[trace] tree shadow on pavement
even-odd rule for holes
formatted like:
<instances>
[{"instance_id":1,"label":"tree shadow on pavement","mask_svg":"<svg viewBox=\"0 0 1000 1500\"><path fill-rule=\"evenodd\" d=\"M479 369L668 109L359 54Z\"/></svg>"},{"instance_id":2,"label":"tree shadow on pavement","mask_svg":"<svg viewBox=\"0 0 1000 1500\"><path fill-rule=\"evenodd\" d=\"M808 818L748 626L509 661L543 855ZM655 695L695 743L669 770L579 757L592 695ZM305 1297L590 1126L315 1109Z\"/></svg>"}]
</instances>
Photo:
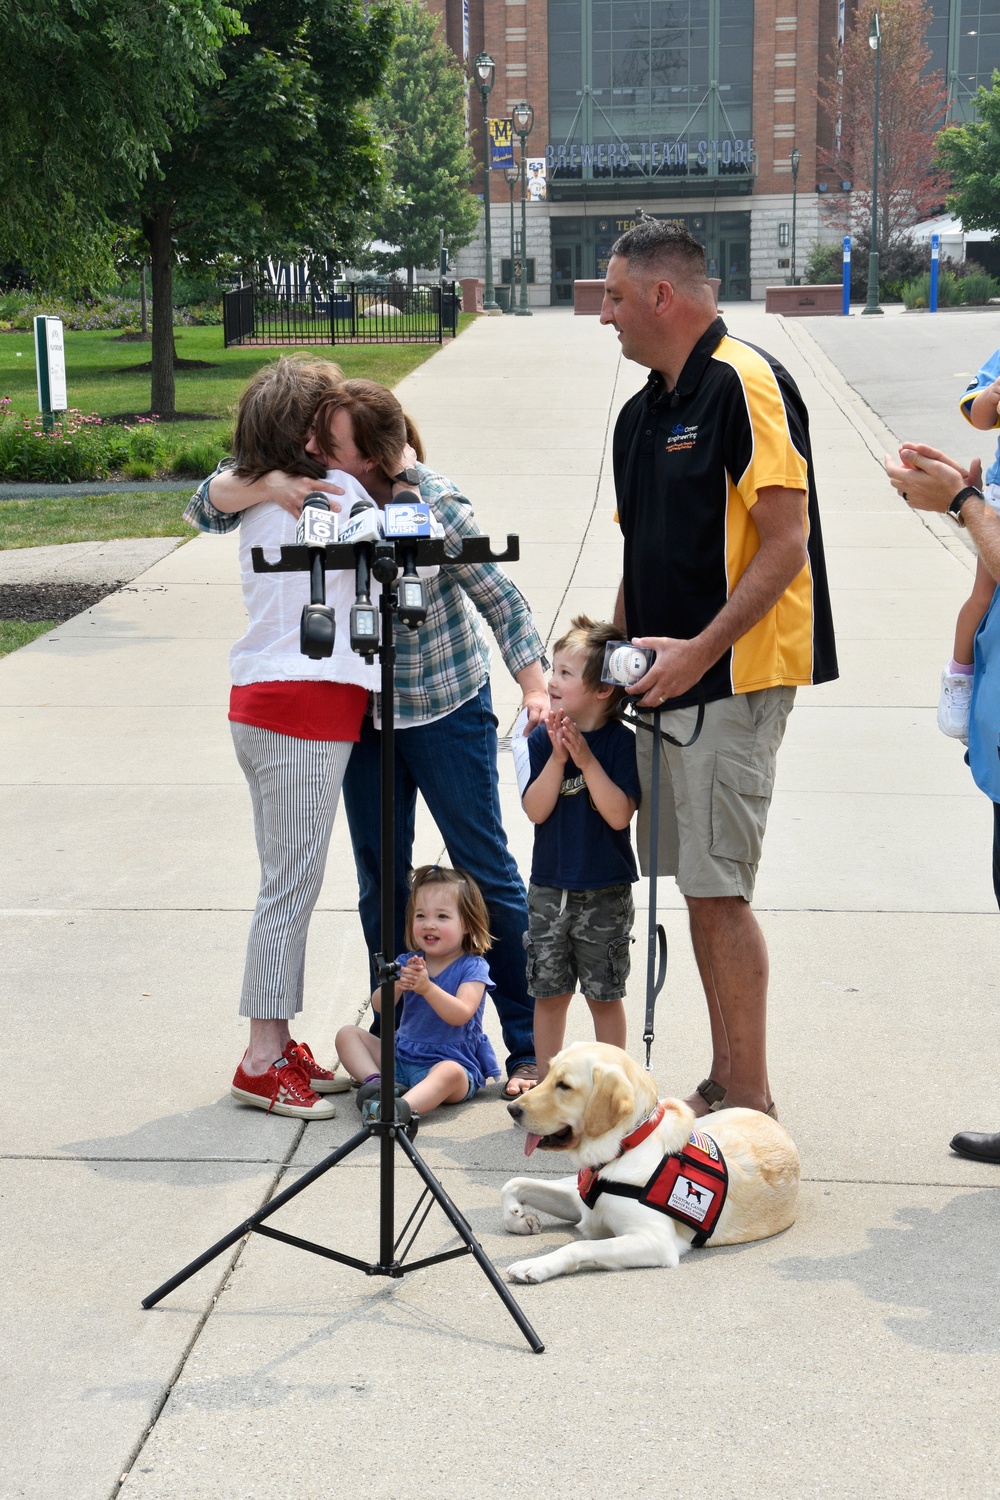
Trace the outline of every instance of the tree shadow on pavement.
<instances>
[{"instance_id":1,"label":"tree shadow on pavement","mask_svg":"<svg viewBox=\"0 0 1000 1500\"><path fill-rule=\"evenodd\" d=\"M1000 1236L1000 1192L984 1189L954 1197L939 1210L917 1206L898 1209L892 1226L868 1230L868 1243L863 1249L841 1256L816 1259L802 1257L781 1262L778 1269L786 1278L801 1281L850 1280L871 1300L900 1310L885 1319L888 1329L914 1346L944 1353L988 1353L1000 1350L1000 1322L997 1317L1000 1276L997 1247Z\"/></svg>"},{"instance_id":2,"label":"tree shadow on pavement","mask_svg":"<svg viewBox=\"0 0 1000 1500\"><path fill-rule=\"evenodd\" d=\"M219 1164L229 1165L228 1179L257 1177L262 1166L283 1164L300 1127L300 1121L238 1108L227 1097L209 1105L149 1121L124 1134L69 1142L59 1148L68 1157L86 1162L98 1175L117 1181L177 1181L176 1164L184 1165L183 1181L191 1187L210 1186L219 1181Z\"/></svg>"}]
</instances>

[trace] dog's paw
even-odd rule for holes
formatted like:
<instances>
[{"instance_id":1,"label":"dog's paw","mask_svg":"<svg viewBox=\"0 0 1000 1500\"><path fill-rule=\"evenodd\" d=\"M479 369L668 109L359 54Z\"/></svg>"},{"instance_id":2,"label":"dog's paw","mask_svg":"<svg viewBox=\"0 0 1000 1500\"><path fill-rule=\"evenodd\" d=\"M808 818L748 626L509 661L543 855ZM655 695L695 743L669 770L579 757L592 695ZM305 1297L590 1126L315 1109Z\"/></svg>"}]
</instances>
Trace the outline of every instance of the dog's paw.
<instances>
[{"instance_id":1,"label":"dog's paw","mask_svg":"<svg viewBox=\"0 0 1000 1500\"><path fill-rule=\"evenodd\" d=\"M508 1267L507 1276L513 1282L523 1284L537 1284L547 1279L546 1274L540 1265L540 1258L522 1260L514 1263Z\"/></svg>"},{"instance_id":2,"label":"dog's paw","mask_svg":"<svg viewBox=\"0 0 1000 1500\"><path fill-rule=\"evenodd\" d=\"M541 1233L542 1226L538 1217L526 1209L519 1203L505 1205L504 1214L504 1226L507 1232L514 1234L527 1235L533 1235Z\"/></svg>"}]
</instances>

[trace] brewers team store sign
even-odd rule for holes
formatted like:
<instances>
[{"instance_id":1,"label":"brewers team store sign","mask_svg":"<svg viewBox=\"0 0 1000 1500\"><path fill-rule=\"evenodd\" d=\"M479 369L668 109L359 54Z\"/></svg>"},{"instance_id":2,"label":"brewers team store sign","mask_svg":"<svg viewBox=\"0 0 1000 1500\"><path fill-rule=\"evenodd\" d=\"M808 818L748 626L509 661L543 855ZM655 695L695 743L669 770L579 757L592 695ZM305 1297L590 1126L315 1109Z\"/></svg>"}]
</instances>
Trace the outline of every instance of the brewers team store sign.
<instances>
[{"instance_id":1,"label":"brewers team store sign","mask_svg":"<svg viewBox=\"0 0 1000 1500\"><path fill-rule=\"evenodd\" d=\"M570 143L546 146L546 164L549 173L592 168L626 170L653 173L665 170L677 175L717 173L721 167L733 172L752 173L754 160L754 139L725 138L690 142L686 140L630 143Z\"/></svg>"}]
</instances>

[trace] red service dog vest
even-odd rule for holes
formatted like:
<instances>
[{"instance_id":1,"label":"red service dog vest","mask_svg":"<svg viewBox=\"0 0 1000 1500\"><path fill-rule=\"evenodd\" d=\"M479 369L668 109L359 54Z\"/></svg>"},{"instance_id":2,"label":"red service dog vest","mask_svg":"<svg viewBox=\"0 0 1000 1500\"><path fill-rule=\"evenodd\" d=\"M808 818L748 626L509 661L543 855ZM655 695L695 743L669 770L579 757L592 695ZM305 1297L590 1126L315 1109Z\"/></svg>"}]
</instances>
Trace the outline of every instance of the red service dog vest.
<instances>
[{"instance_id":1,"label":"red service dog vest","mask_svg":"<svg viewBox=\"0 0 1000 1500\"><path fill-rule=\"evenodd\" d=\"M728 1186L728 1172L724 1158L714 1140L693 1129L688 1145L679 1152L663 1157L644 1187L602 1179L594 1169L584 1169L578 1175L578 1191L585 1204L592 1209L602 1193L631 1198L670 1217L695 1230L692 1246L702 1247L713 1233L725 1202Z\"/></svg>"}]
</instances>

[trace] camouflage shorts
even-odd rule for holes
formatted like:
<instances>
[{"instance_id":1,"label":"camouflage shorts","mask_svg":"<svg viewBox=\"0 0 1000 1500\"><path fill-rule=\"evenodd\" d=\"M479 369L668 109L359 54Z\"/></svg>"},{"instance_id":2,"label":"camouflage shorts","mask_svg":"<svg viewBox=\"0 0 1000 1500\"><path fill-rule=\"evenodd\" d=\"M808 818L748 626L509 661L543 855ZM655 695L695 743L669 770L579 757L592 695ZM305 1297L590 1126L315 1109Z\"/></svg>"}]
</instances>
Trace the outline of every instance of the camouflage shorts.
<instances>
[{"instance_id":1,"label":"camouflage shorts","mask_svg":"<svg viewBox=\"0 0 1000 1500\"><path fill-rule=\"evenodd\" d=\"M528 891L529 928L525 936L528 993L538 1000L576 992L577 982L587 1000L616 1001L623 998L630 969L630 933L634 918L634 904L630 885L625 884L593 890L567 891L531 884Z\"/></svg>"}]
</instances>

